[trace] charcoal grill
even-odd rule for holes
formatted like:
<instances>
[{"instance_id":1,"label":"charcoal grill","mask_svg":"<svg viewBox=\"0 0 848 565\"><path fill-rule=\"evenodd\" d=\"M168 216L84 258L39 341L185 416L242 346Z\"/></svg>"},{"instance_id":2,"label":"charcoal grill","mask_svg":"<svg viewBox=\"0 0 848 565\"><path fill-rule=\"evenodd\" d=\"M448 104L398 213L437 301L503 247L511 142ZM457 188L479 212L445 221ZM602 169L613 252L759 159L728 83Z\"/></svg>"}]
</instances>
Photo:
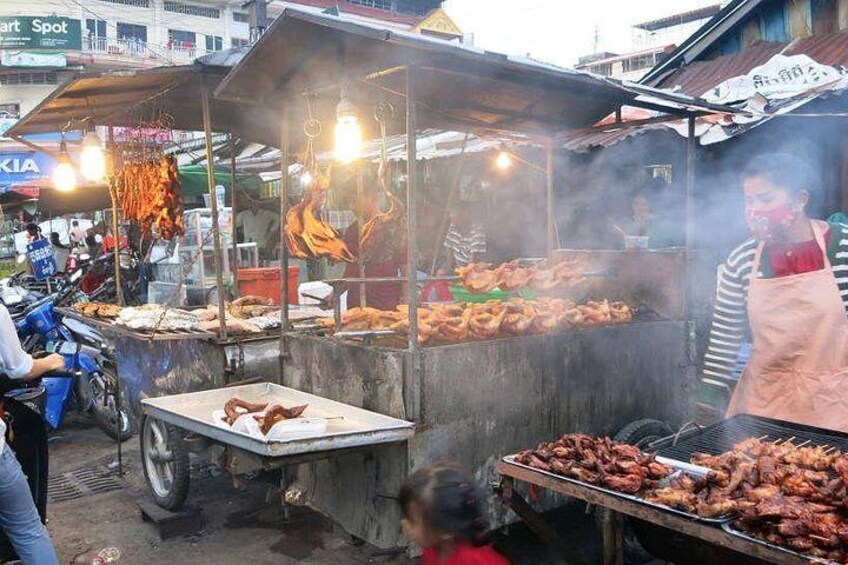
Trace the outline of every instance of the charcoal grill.
<instances>
[{"instance_id":1,"label":"charcoal grill","mask_svg":"<svg viewBox=\"0 0 848 565\"><path fill-rule=\"evenodd\" d=\"M745 414L741 414L711 426L676 443L670 440L668 445L660 447L657 451L658 455L680 461L689 462L692 454L698 452L715 455L731 450L735 444L748 438L762 438L769 441L790 440L795 444L806 442L813 446L830 446L848 452L848 434L785 421L766 418Z\"/></svg>"}]
</instances>

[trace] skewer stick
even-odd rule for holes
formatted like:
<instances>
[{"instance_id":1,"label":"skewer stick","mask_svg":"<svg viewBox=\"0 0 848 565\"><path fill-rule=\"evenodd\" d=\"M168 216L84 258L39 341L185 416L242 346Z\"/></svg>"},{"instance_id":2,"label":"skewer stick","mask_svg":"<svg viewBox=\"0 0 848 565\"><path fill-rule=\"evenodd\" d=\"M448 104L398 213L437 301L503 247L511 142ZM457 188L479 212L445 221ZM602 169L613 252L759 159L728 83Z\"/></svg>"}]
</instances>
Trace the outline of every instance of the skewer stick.
<instances>
[{"instance_id":1,"label":"skewer stick","mask_svg":"<svg viewBox=\"0 0 848 565\"><path fill-rule=\"evenodd\" d=\"M813 440L808 440L804 442L795 446L796 449L804 447L813 442L811 441Z\"/></svg>"},{"instance_id":2,"label":"skewer stick","mask_svg":"<svg viewBox=\"0 0 848 565\"><path fill-rule=\"evenodd\" d=\"M756 439L759 441L763 441L767 439L768 437L768 435L764 435Z\"/></svg>"},{"instance_id":3,"label":"skewer stick","mask_svg":"<svg viewBox=\"0 0 848 565\"><path fill-rule=\"evenodd\" d=\"M833 446L831 446L826 450L824 452L825 455L829 455L830 453L837 452L839 451L837 447Z\"/></svg>"}]
</instances>

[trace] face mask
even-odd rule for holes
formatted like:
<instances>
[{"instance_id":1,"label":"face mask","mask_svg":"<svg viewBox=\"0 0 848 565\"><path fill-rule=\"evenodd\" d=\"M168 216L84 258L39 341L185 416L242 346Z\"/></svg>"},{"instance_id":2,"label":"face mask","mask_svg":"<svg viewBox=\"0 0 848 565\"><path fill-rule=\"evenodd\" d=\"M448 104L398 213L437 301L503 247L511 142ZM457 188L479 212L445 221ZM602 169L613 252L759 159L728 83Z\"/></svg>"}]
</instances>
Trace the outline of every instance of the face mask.
<instances>
[{"instance_id":1,"label":"face mask","mask_svg":"<svg viewBox=\"0 0 848 565\"><path fill-rule=\"evenodd\" d=\"M746 219L750 230L757 239L764 240L774 239L776 235L790 226L797 220L798 213L793 207L787 204L774 209L761 211L749 211L746 215Z\"/></svg>"}]
</instances>

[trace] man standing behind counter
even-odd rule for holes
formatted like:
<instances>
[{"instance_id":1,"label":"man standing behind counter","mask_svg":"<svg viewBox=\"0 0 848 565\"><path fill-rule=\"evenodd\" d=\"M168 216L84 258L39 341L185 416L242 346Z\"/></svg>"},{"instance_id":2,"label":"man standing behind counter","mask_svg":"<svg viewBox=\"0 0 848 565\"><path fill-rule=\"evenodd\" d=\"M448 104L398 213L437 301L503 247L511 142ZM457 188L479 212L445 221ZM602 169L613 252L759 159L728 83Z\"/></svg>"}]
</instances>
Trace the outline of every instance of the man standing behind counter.
<instances>
[{"instance_id":1,"label":"man standing behind counter","mask_svg":"<svg viewBox=\"0 0 848 565\"><path fill-rule=\"evenodd\" d=\"M275 260L275 253L274 244L280 228L280 220L279 216L260 207L258 201L248 197L248 209L238 212L236 223L237 228L241 228L243 236L243 242L253 242L257 243L259 259L264 260Z\"/></svg>"}]
</instances>

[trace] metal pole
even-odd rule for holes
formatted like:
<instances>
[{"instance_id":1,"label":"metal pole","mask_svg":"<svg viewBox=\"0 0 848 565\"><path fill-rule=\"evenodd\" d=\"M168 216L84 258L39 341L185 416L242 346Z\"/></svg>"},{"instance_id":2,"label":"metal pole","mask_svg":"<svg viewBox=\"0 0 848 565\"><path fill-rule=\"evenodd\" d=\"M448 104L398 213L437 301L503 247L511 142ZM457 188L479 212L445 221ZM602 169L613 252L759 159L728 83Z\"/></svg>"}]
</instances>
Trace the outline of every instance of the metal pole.
<instances>
[{"instance_id":1,"label":"metal pole","mask_svg":"<svg viewBox=\"0 0 848 565\"><path fill-rule=\"evenodd\" d=\"M555 246L554 191L554 160L553 141L549 141L546 146L546 174L547 178L546 189L546 225L547 247L547 255L549 262L553 261L553 257Z\"/></svg>"},{"instance_id":2,"label":"metal pole","mask_svg":"<svg viewBox=\"0 0 848 565\"><path fill-rule=\"evenodd\" d=\"M219 226L219 218L218 205L215 184L211 122L209 94L205 79L202 79L201 84L203 123L204 127L207 168L207 184L211 202L211 220L213 233L214 261L216 276L218 310L220 333L222 339L227 339L225 303L222 264L222 249ZM204 251L200 249L201 257Z\"/></svg>"},{"instance_id":3,"label":"metal pole","mask_svg":"<svg viewBox=\"0 0 848 565\"><path fill-rule=\"evenodd\" d=\"M289 113L287 107L283 112L280 136L280 166L281 170L279 203L280 209L280 264L281 274L280 278L281 284L281 325L279 347L279 382L283 383L284 375L284 365L287 354L286 333L289 328L288 285L288 266L289 252L285 234L289 181L289 156L290 152L289 121Z\"/></svg>"},{"instance_id":4,"label":"metal pole","mask_svg":"<svg viewBox=\"0 0 848 565\"><path fill-rule=\"evenodd\" d=\"M117 185L111 182L115 175L113 171L109 184L109 189L112 207L112 228L114 247L114 268L116 289L116 293L119 306L124 306L124 298L121 280L120 265L120 238L118 216L118 198L119 198ZM109 126L108 130L109 150L113 153L115 150L113 126Z\"/></svg>"},{"instance_id":5,"label":"metal pole","mask_svg":"<svg viewBox=\"0 0 848 565\"><path fill-rule=\"evenodd\" d=\"M411 404L412 412L411 417L417 419L420 415L421 369L417 313L418 307L417 268L418 251L417 214L416 198L417 194L417 159L416 134L417 118L416 113L415 70L410 66L407 70L406 82L407 97L406 101L407 157L407 240L408 250L407 273L409 320L408 345L411 357Z\"/></svg>"},{"instance_id":6,"label":"metal pole","mask_svg":"<svg viewBox=\"0 0 848 565\"><path fill-rule=\"evenodd\" d=\"M230 266L233 277L233 291L235 296L239 296L238 278L239 260L239 254L237 232L237 222L236 218L237 212L236 169L235 141L232 133L230 133L229 138L231 189L231 210L232 232L232 244L233 260Z\"/></svg>"},{"instance_id":7,"label":"metal pole","mask_svg":"<svg viewBox=\"0 0 848 565\"><path fill-rule=\"evenodd\" d=\"M695 116L690 115L688 119L688 129L686 159L686 177L685 226L686 264L686 298L684 305L686 312L686 319L690 316L692 308L691 301L691 267L694 238L694 200L695 166L697 139L695 135Z\"/></svg>"},{"instance_id":8,"label":"metal pole","mask_svg":"<svg viewBox=\"0 0 848 565\"><path fill-rule=\"evenodd\" d=\"M363 224L366 218L362 217L357 220L358 230L358 273L360 278L365 278L364 254L361 244L363 229ZM362 207L364 191L364 180L363 169L367 163L363 160L357 165L357 195L360 214L362 211ZM362 309L367 306L366 291L366 287L364 282L359 282L359 305Z\"/></svg>"}]
</instances>

